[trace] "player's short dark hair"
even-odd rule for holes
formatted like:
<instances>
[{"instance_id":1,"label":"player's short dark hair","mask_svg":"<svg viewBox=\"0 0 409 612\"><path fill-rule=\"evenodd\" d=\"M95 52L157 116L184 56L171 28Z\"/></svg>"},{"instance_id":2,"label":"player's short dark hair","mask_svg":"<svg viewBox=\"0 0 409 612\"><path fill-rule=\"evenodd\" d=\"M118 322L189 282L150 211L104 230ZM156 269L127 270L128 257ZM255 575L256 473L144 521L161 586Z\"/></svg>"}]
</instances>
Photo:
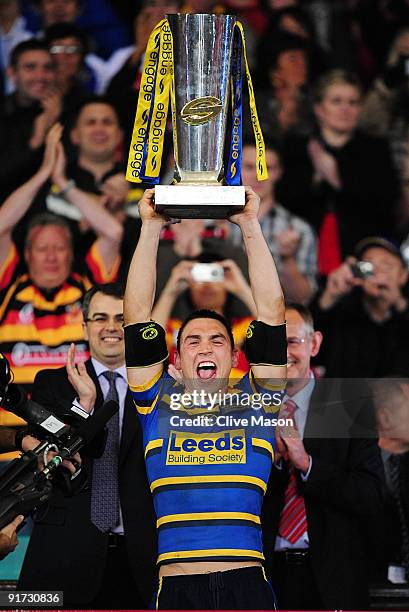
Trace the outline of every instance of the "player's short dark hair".
<instances>
[{"instance_id":1,"label":"player's short dark hair","mask_svg":"<svg viewBox=\"0 0 409 612\"><path fill-rule=\"evenodd\" d=\"M113 297L119 300L123 300L124 295L123 288L119 283L113 282L112 283L96 284L89 289L84 295L82 301L82 311L84 322L88 319L90 303L92 299L97 293L101 293L104 295Z\"/></svg>"},{"instance_id":2,"label":"player's short dark hair","mask_svg":"<svg viewBox=\"0 0 409 612\"><path fill-rule=\"evenodd\" d=\"M206 318L215 320L220 322L225 328L228 334L232 350L234 349L234 339L233 335L232 328L227 319L222 315L216 312L209 309L201 309L193 312L185 319L178 333L177 340L177 351L180 352L180 344L182 335L185 328L188 323L196 319Z\"/></svg>"},{"instance_id":3,"label":"player's short dark hair","mask_svg":"<svg viewBox=\"0 0 409 612\"><path fill-rule=\"evenodd\" d=\"M12 68L16 68L21 57L24 53L32 51L43 51L49 54L48 45L43 41L35 38L31 38L20 43L15 46L12 50L10 55L10 59L9 63Z\"/></svg>"},{"instance_id":4,"label":"player's short dark hair","mask_svg":"<svg viewBox=\"0 0 409 612\"><path fill-rule=\"evenodd\" d=\"M73 238L70 226L68 222L62 217L53 214L51 213L45 212L36 215L29 221L26 232L25 237L25 242L24 246L27 250L31 245L31 234L33 229L37 227L45 227L51 225L57 226L65 229L68 235L69 239L70 248L73 249Z\"/></svg>"}]
</instances>

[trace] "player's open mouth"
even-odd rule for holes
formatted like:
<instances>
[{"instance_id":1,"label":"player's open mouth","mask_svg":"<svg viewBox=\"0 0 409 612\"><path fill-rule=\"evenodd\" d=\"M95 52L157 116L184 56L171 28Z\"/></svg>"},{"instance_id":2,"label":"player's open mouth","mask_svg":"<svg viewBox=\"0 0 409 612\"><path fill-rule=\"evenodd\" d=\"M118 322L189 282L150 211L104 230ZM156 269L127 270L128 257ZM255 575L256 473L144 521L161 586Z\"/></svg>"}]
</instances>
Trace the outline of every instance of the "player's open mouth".
<instances>
[{"instance_id":1,"label":"player's open mouth","mask_svg":"<svg viewBox=\"0 0 409 612\"><path fill-rule=\"evenodd\" d=\"M216 377L217 366L214 362L210 361L203 361L198 364L197 369L197 374L200 379L205 380L211 379Z\"/></svg>"}]
</instances>

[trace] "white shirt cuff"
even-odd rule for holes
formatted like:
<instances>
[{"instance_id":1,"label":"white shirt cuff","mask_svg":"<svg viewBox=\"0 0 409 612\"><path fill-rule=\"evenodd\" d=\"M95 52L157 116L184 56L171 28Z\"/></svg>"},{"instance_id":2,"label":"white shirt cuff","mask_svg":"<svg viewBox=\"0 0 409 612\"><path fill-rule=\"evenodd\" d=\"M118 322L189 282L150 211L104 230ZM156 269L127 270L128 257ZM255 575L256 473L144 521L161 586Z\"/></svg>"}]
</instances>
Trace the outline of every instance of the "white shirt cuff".
<instances>
[{"instance_id":1,"label":"white shirt cuff","mask_svg":"<svg viewBox=\"0 0 409 612\"><path fill-rule=\"evenodd\" d=\"M71 410L83 418L86 419L93 414L94 410L94 408L89 412L84 409L82 405L81 405L78 397L76 397L73 401L72 403Z\"/></svg>"},{"instance_id":2,"label":"white shirt cuff","mask_svg":"<svg viewBox=\"0 0 409 612\"><path fill-rule=\"evenodd\" d=\"M309 465L308 469L306 473L300 472L301 478L304 482L308 480L312 466L312 458L309 454Z\"/></svg>"}]
</instances>

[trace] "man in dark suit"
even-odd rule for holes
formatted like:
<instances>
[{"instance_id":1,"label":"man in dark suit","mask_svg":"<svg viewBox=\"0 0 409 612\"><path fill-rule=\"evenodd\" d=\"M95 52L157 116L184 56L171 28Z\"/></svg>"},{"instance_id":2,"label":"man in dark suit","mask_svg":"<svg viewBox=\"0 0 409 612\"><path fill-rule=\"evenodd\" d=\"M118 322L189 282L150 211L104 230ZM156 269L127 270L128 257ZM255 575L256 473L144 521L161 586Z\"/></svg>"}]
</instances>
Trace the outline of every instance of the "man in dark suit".
<instances>
[{"instance_id":1,"label":"man in dark suit","mask_svg":"<svg viewBox=\"0 0 409 612\"><path fill-rule=\"evenodd\" d=\"M96 285L88 291L83 300L84 334L89 343L91 358L84 364L75 364L75 347L71 346L66 369L46 370L38 374L34 382L33 399L60 415L72 410L86 418L101 406L106 399L113 399L119 403L118 418L112 417L107 426L107 440L104 452L98 460L83 456L83 466L88 471L89 485L76 496L66 497L56 489L46 511L38 513L19 581L18 589L63 590L65 607L129 609L147 608L154 589L156 548L155 522L152 502L146 477L142 448L142 442L136 412L127 388L123 335L123 310L122 293L117 285Z\"/></svg>"},{"instance_id":2,"label":"man in dark suit","mask_svg":"<svg viewBox=\"0 0 409 612\"><path fill-rule=\"evenodd\" d=\"M366 573L365 545L361 529L366 518L380 510L383 502L383 471L381 459L375 435L363 437L363 422L356 418L357 411L356 402L341 403L335 381L317 381L310 370L310 359L318 353L323 336L314 329L311 315L305 307L293 305L286 310L288 353L288 382L282 415L293 417L293 426L277 429L277 450L282 457L273 469L263 509L264 550L280 609L365 609L368 605L368 587Z\"/></svg>"}]
</instances>

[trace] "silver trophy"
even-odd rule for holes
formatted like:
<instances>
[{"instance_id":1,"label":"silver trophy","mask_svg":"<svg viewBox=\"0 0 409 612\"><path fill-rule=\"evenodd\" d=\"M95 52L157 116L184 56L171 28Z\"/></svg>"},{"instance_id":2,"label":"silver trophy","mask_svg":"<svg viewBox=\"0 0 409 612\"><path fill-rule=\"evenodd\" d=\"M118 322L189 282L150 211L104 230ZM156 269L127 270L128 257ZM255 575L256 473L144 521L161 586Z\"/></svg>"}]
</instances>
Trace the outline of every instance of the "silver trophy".
<instances>
[{"instance_id":1,"label":"silver trophy","mask_svg":"<svg viewBox=\"0 0 409 612\"><path fill-rule=\"evenodd\" d=\"M224 218L243 208L245 201L244 186L225 186L223 172L226 123L229 105L232 44L236 17L229 15L199 14L168 14L167 19L173 36L174 91L172 107L175 165L175 185L156 185L155 190L155 207L160 213L177 218Z\"/></svg>"}]
</instances>

